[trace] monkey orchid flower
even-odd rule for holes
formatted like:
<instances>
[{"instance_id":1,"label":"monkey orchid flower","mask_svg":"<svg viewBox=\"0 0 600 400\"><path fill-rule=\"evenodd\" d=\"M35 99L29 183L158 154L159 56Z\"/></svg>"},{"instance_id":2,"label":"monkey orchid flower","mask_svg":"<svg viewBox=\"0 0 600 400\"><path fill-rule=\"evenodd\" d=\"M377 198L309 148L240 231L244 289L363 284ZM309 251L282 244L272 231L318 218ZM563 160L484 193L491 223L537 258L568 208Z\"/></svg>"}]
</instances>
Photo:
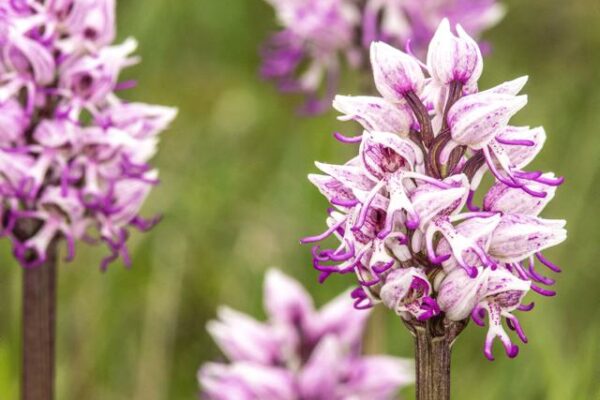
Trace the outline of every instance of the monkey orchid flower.
<instances>
[{"instance_id":1,"label":"monkey orchid flower","mask_svg":"<svg viewBox=\"0 0 600 400\"><path fill-rule=\"evenodd\" d=\"M351 294L358 310L381 303L399 315L417 338L417 351L422 352L434 351L422 343L438 336L446 342L441 358L470 318L481 325L483 313L489 315L489 329L484 348L485 356L490 359L493 339L499 338L511 358L519 351L502 328L501 319L526 342L515 313L532 309L522 302L530 290L543 296L553 296L555 292L547 288L556 282L541 272L540 265L556 273L561 270L542 253L566 240L565 221L541 218L540 214L556 193L563 180L550 172L524 170L540 152L546 140L544 128L512 127L510 119L527 104L527 97L520 94L528 78L511 80L481 92L478 81L484 69L480 48L460 25L453 27L444 19L431 41L425 64L415 56L379 42L371 43L373 78L380 97L337 96L332 105L343 114L339 119L357 121L365 131L360 136L348 137L336 132L337 140L356 147L356 155L343 165L317 164L323 174L309 176L333 207L328 210L327 229L321 234L302 239L302 243L313 243L313 265L320 273L320 282L335 274L356 274L358 286ZM480 184L487 173L493 181L491 187ZM326 240L331 248L324 248L318 243ZM476 199L484 198L481 206L474 204ZM422 382L428 387L439 383Z\"/></svg>"}]
</instances>

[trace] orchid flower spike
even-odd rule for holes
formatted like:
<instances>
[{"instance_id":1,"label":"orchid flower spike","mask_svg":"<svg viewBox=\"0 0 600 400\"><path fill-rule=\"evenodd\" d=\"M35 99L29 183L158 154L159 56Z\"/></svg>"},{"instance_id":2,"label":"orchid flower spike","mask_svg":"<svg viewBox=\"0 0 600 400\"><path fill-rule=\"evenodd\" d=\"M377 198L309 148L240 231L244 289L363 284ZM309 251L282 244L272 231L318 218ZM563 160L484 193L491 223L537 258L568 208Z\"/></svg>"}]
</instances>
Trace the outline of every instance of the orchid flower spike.
<instances>
[{"instance_id":1,"label":"orchid flower spike","mask_svg":"<svg viewBox=\"0 0 600 400\"><path fill-rule=\"evenodd\" d=\"M528 78L518 78L479 92L478 82L483 70L482 54L474 41L459 25L452 26L448 20L443 20L431 42L426 65L412 55L380 42L371 43L371 56L374 81L381 97L337 96L332 104L343 114L339 119L357 121L365 131L360 136L348 137L337 133L335 137L343 143L357 146L356 155L342 165L316 163L322 174L308 176L331 204L324 233L302 239L302 243L313 243L313 264L322 282L334 274L356 274L358 286L351 294L357 309L367 309L381 302L399 315L410 325L423 326L425 320L448 321L462 327L471 315L478 323L486 310L491 324L484 354L491 359L491 342L498 337L512 358L517 351L500 325L501 316L523 337L518 321L512 312L529 310L521 301L530 290L543 296L553 296L554 279L541 272L540 265L558 273L561 269L542 254L566 239L565 221L545 219L539 215L553 198L563 179L550 172L524 170L540 152L546 139L545 129L510 126L510 119L527 104L527 97L520 94ZM487 172L492 176L492 186L484 188L480 183ZM336 243L327 249L318 243L330 237ZM483 204L477 206L474 200L483 198Z\"/></svg>"},{"instance_id":2,"label":"orchid flower spike","mask_svg":"<svg viewBox=\"0 0 600 400\"><path fill-rule=\"evenodd\" d=\"M127 102L118 98L118 92L132 86L132 82L120 82L120 71L140 61L133 54L137 45L134 39L127 39L121 44L112 44L115 37L115 0L110 0L58 1L5 1L0 4L0 184L2 233L12 241L14 255L24 267L37 267L46 261L48 245L56 238L63 238L67 246L68 259L73 259L76 240L106 244L110 252L101 263L103 269L120 257L126 265L131 264L127 244L131 228L148 231L159 218L143 219L139 213L152 187L158 183L158 172L149 162L157 151L158 135L168 127L178 112L173 108Z\"/></svg>"},{"instance_id":3,"label":"orchid flower spike","mask_svg":"<svg viewBox=\"0 0 600 400\"><path fill-rule=\"evenodd\" d=\"M203 397L210 400L308 399L321 399L343 400L351 398L359 400L393 400L400 388L414 382L412 361L383 355L368 356L362 355L360 350L368 313L352 313L352 305L347 296L340 296L317 311L309 295L299 283L275 268L267 272L265 279L265 309L269 320L260 322L245 314L226 308L219 309L218 320L209 322L207 326L209 332L228 359L229 363L205 363L197 373Z\"/></svg>"}]
</instances>

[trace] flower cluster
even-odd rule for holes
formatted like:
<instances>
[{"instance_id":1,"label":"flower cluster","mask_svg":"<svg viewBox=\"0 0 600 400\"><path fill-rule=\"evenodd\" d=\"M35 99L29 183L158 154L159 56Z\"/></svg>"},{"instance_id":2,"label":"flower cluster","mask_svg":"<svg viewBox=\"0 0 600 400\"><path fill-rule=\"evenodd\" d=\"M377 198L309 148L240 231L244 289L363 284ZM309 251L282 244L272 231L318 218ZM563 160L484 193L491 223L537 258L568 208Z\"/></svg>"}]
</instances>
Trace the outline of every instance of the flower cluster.
<instances>
[{"instance_id":1,"label":"flower cluster","mask_svg":"<svg viewBox=\"0 0 600 400\"><path fill-rule=\"evenodd\" d=\"M547 136L543 128L509 126L510 118L527 103L527 97L519 94L527 79L520 78L484 91L477 90L483 64L479 47L458 24L454 33L447 19L443 20L430 44L426 64L382 42L371 45L371 59L375 84L382 97L336 96L333 106L344 115L340 119L358 121L365 130L359 137L335 136L342 142L359 144L358 155L343 165L316 164L323 174L308 176L331 204L327 221L328 229L323 234L303 239L303 243L315 243L334 235L341 243L333 249L313 248L314 265L323 280L333 273L356 273L360 285L353 293L356 308L367 308L380 301L407 320L422 321L439 315L454 321L463 321L471 316L478 325L487 311L490 326L485 346L485 355L492 360L492 342L497 337L502 341L509 356L515 356L518 350L502 327L502 318L526 342L517 318L510 313L515 310L528 311L532 305L522 305L523 298L530 289L544 296L553 296L554 292L541 286L553 285L554 281L535 270L538 263L558 272L559 268L545 258L541 251L566 240L565 221L542 219L539 215L563 180L550 173L523 170L540 151ZM475 199L483 199L478 207Z\"/></svg>"},{"instance_id":2,"label":"flower cluster","mask_svg":"<svg viewBox=\"0 0 600 400\"><path fill-rule=\"evenodd\" d=\"M370 44L374 41L383 40L400 47L407 46L418 54L423 53L439 22L445 17L464 26L469 33L476 36L497 23L503 16L504 8L493 0L315 0L267 0L275 9L279 22L285 28L269 39L263 49L263 64L261 70L263 77L274 81L283 92L305 93L307 100L302 111L306 113L318 113L327 109L337 89L342 59L353 69L358 69L364 66Z\"/></svg>"},{"instance_id":3,"label":"flower cluster","mask_svg":"<svg viewBox=\"0 0 600 400\"><path fill-rule=\"evenodd\" d=\"M150 189L157 181L157 171L147 163L156 151L159 133L165 129L176 115L175 109L120 100L114 92L132 87L132 82L118 82L119 71L139 61L132 54L136 47L136 40L128 39L121 45L111 45L115 35L115 0L11 0L0 3L0 184L2 233L12 240L15 255L22 265L29 267L40 265L46 260L47 247L54 238L63 237L68 245L68 259L73 257L75 240L80 239L92 242L103 241L111 252L101 263L104 268L112 261L120 257L128 264L126 243L129 225L146 231L157 221L141 219L138 213Z\"/></svg>"},{"instance_id":4,"label":"flower cluster","mask_svg":"<svg viewBox=\"0 0 600 400\"><path fill-rule=\"evenodd\" d=\"M231 400L251 400L272 399L285 400L318 399L337 400L348 399L381 400L392 399L400 387L413 382L412 362L388 356L362 356L360 350L363 333L368 315L364 313L353 313L351 303L346 296L340 296L317 311L313 307L312 300L300 284L276 270L269 270L265 280L265 308L269 318L268 322L262 323L246 315L227 308L219 310L219 320L210 322L207 329L231 363L207 363L199 370L198 377L206 399Z\"/></svg>"}]
</instances>

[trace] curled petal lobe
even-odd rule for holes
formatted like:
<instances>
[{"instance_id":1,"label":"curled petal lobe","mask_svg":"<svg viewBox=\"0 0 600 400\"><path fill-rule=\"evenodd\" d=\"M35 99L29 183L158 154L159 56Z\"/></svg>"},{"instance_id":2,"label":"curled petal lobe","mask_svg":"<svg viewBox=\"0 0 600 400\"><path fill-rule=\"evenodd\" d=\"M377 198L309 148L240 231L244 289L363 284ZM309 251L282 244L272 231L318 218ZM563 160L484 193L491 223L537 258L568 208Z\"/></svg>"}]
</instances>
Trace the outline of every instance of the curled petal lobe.
<instances>
[{"instance_id":1,"label":"curled petal lobe","mask_svg":"<svg viewBox=\"0 0 600 400\"><path fill-rule=\"evenodd\" d=\"M532 162L535 157L539 154L543 147L547 136L543 127L533 128L534 129L524 128L518 128L509 126L499 133L499 135L495 138L495 142L504 150L511 164L516 168L523 168Z\"/></svg>"}]
</instances>

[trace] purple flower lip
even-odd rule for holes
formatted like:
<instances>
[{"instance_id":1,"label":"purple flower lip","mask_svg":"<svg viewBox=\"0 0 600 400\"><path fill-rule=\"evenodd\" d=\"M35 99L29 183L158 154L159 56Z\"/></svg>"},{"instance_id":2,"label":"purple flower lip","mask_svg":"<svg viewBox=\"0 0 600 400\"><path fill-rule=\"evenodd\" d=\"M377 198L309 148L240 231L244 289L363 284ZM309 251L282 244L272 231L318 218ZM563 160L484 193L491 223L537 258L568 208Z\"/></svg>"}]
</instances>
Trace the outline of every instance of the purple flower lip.
<instances>
[{"instance_id":1,"label":"purple flower lip","mask_svg":"<svg viewBox=\"0 0 600 400\"><path fill-rule=\"evenodd\" d=\"M360 349L369 312L354 312L347 293L335 299L320 309L316 309L309 295L299 283L277 270L269 270L266 275L264 289L264 304L268 320L263 322L226 307L221 307L217 313L217 319L207 323L207 330L229 361L225 363L207 363L200 369L198 376L203 392L203 398L214 400L224 398L237 398L241 389L262 399L337 398L340 394L351 393L367 399L374 392L386 398L392 398L399 388L413 381L412 363L406 360L385 356L362 356ZM357 308L368 307L368 299L362 290L355 290L348 295L355 299ZM333 369L341 372L332 374Z\"/></svg>"}]
</instances>

